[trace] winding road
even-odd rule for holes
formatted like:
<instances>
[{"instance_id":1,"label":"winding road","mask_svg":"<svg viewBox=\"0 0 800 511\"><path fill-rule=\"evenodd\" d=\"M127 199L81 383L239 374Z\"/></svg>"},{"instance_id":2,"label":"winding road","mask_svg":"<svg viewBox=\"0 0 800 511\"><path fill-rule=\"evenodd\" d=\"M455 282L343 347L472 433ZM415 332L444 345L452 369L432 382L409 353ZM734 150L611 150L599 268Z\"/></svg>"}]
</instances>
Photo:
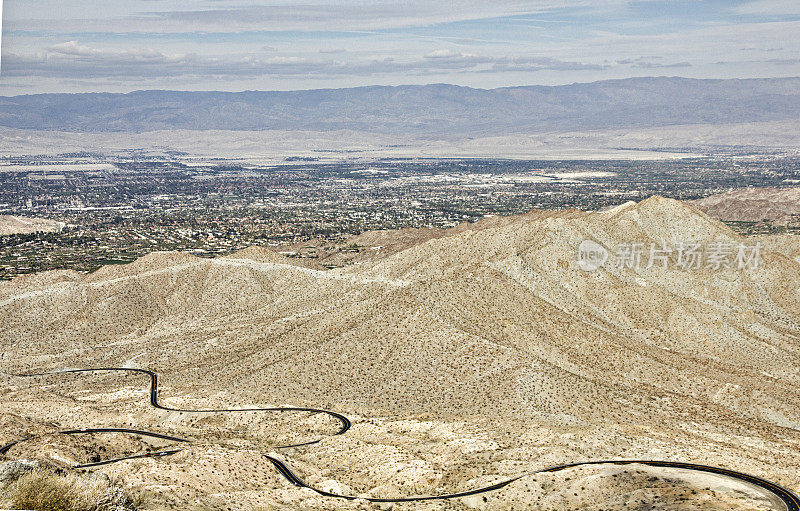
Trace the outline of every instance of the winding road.
<instances>
[{"instance_id":1,"label":"winding road","mask_svg":"<svg viewBox=\"0 0 800 511\"><path fill-rule=\"evenodd\" d=\"M716 474L748 483L764 489L782 502L788 511L800 511L800 499L791 491L765 479L740 472L717 467L683 462L648 460L598 460L570 463L524 473L491 485L456 493L426 496L413 496L398 498L365 497L332 493L309 485L284 462L274 456L263 454L283 477L295 486L308 489L327 497L354 500L359 499L379 503L391 503L451 499L470 496L500 489L518 480L533 474L555 472L580 466L608 464L623 465L638 464L656 467L672 468ZM41 373L13 375L19 377L33 377L59 374L120 371L138 373L148 376L150 381L149 395L151 407L167 411L195 413L266 412L307 412L327 415L337 420L341 426L331 435L342 435L351 428L351 422L346 416L330 410L302 407L237 408L231 409L183 409L160 405L158 398L158 377L155 372L143 369L108 367L107 368L75 369ZM74 435L111 432L136 435L182 443L192 442L187 439L150 431L122 428L88 428L56 431L45 435L34 435L17 440L0 447L0 455L5 455L15 446L34 439L55 435ZM88 468L132 459L167 456L182 451L175 448L165 450L138 454L77 465L72 468ZM273 447L279 449L312 445L322 441L318 439L310 442Z\"/></svg>"}]
</instances>

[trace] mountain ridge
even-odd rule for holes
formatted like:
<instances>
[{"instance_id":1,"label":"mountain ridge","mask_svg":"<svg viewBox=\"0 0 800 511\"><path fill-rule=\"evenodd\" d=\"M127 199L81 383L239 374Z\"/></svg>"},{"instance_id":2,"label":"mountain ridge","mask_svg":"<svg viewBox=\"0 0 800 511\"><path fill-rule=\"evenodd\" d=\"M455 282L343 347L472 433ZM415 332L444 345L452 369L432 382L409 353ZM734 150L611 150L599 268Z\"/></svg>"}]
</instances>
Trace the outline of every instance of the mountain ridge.
<instances>
[{"instance_id":1,"label":"mountain ridge","mask_svg":"<svg viewBox=\"0 0 800 511\"><path fill-rule=\"evenodd\" d=\"M213 496L223 500L270 498L279 491L313 509L351 509L352 502L312 501L270 471L259 476L262 486L279 490L251 492L252 473L268 445L287 445L326 435L332 424L319 417L192 417L150 411L142 399L141 380L99 374L78 379L55 376L36 384L8 375L81 367L134 367L156 371L164 385L164 402L178 407L307 406L344 412L354 423L347 435L327 437L313 448L286 455L313 482L351 493L378 495L438 494L492 483L496 475L590 459L660 459L699 462L760 475L792 489L800 485L796 468L800 462L800 312L800 262L787 252L764 249L759 268L686 269L609 266L586 272L577 265L577 247L587 238L610 250L622 243L699 242L752 243L691 205L654 196L598 212L536 210L523 215L488 218L441 232L401 231L397 249L344 268L324 270L296 266L297 261L256 247L211 260L183 253L154 253L127 265L107 267L89 275L63 270L23 276L0 284L1 422L15 426L0 430L0 440L12 441L36 431L49 432L57 416L59 428L124 425L210 440L166 460L143 460L126 464L120 474L190 500L185 487L208 500L207 458L225 480ZM581 487L534 478L469 507L454 503L451 509L576 509L584 505L538 505L537 495L584 497ZM47 445L63 459L83 459L75 446ZM372 232L361 239L382 245L393 234ZM630 505L603 503L603 509L630 509ZM682 497L663 509L685 509ZM720 502L714 509L738 509ZM247 432L248 448L237 438Z\"/></svg>"},{"instance_id":2,"label":"mountain ridge","mask_svg":"<svg viewBox=\"0 0 800 511\"><path fill-rule=\"evenodd\" d=\"M138 132L176 129L254 131L275 130L351 130L393 134L447 135L460 136L634 127L652 127L685 124L757 122L800 118L800 78L702 80L673 77L648 77L548 86L538 85L482 89L446 84L385 86L287 91L244 91L240 92L143 90L126 93L43 94L0 97L0 125L8 128L87 132Z\"/></svg>"},{"instance_id":3,"label":"mountain ridge","mask_svg":"<svg viewBox=\"0 0 800 511\"><path fill-rule=\"evenodd\" d=\"M444 396L438 408L456 413L472 413L492 407L509 414L521 404L512 390L529 358L554 361L552 353L616 345L632 357L641 350L653 353L638 361L655 375L663 372L651 359L657 344L688 356L724 360L724 367L760 366L766 371L774 354L754 351L756 345L769 344L791 358L787 337L797 336L800 296L783 290L796 277L797 263L778 253L763 253L764 267L748 273L702 269L695 272L653 269L630 270L613 267L594 273L581 272L575 264L575 250L582 239L592 239L611 250L619 242L740 241L744 240L720 222L679 201L655 197L639 203L628 203L604 212L538 211L512 217L495 217L455 228L438 237L426 238L386 257L335 270L322 271L296 266L291 259L253 249L212 261L179 253L151 254L129 265L108 267L89 275L54 273L55 283L50 287L43 276L0 285L0 316L7 328L0 340L47 353L64 343L84 350L107 335L120 339L143 334L152 348L167 340L163 335L199 340L216 330L231 332L231 342L257 360L268 360L292 346L290 360L269 363L264 369L269 375L285 365L304 368L291 377L272 375L285 400L303 385L308 400L324 399L324 391L366 407L372 398L379 408L431 413L423 389L431 386ZM465 391L462 397L444 388L458 380L447 357L454 350L478 365L508 364L503 382L492 383L493 392ZM171 344L186 361L183 369L214 366L219 350L192 353L189 340ZM399 370L415 366L425 375L416 383L393 371L379 385L377 367L363 366L377 353ZM552 398L576 416L593 416L575 388L566 386ZM556 380L537 378L537 385L549 385L569 373L600 375L606 370L574 360L565 366L559 361ZM324 375L335 391L306 386L302 372L313 382ZM37 332L56 332L53 346L40 345ZM402 403L391 405L392 385L405 390ZM368 389L378 384L386 397L369 397ZM165 364L162 348L152 352L156 365ZM459 385L485 379L479 371ZM429 353L416 353L419 344L431 343ZM460 351L458 344L473 345L474 353ZM245 373L239 377L261 379L261 373ZM614 364L630 365L613 354ZM783 368L769 368L774 374L784 374ZM354 350L347 360L341 358L347 349ZM502 334L491 329L502 324ZM797 378L786 373L786 383Z\"/></svg>"}]
</instances>

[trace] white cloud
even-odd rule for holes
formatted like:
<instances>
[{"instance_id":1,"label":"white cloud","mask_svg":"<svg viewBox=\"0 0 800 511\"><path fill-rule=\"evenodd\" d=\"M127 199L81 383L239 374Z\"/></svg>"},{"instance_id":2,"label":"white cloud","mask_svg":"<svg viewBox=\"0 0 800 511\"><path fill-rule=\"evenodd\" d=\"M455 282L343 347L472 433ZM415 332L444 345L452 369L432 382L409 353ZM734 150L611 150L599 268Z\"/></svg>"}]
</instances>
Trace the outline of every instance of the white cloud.
<instances>
[{"instance_id":1,"label":"white cloud","mask_svg":"<svg viewBox=\"0 0 800 511\"><path fill-rule=\"evenodd\" d=\"M301 64L305 64L309 62L306 58L302 57L290 56L276 56L264 60L258 59L251 59L253 60L246 59L245 61L249 62L253 62L254 64L271 65L284 65Z\"/></svg>"},{"instance_id":2,"label":"white cloud","mask_svg":"<svg viewBox=\"0 0 800 511\"><path fill-rule=\"evenodd\" d=\"M106 0L100 9L87 8L88 3L75 0L37 0L36 4L12 9L11 24L18 30L55 30L68 32L91 31L132 32L239 31L256 30L325 30L346 31L428 26L439 23L541 13L564 8L595 8L624 5L627 0L494 0L490 2L480 2L473 0L450 0L443 2L424 0L407 0L400 2L385 0L316 0L312 3L293 2L286 0L242 0L230 8L219 1L207 0L181 1L155 0L144 2L132 2L128 0Z\"/></svg>"},{"instance_id":3,"label":"white cloud","mask_svg":"<svg viewBox=\"0 0 800 511\"><path fill-rule=\"evenodd\" d=\"M425 58L430 59L446 59L457 58L465 55L450 49L440 49L429 53L425 55Z\"/></svg>"},{"instance_id":4,"label":"white cloud","mask_svg":"<svg viewBox=\"0 0 800 511\"><path fill-rule=\"evenodd\" d=\"M683 76L709 77L718 72L713 63L721 60L754 63L725 71L746 77L800 74L796 56L800 53L800 22L792 21L791 14L800 12L800 0L752 0L736 8L703 1L704 21L685 24L667 24L662 13L651 18L621 21L631 0L498 0L494 1L450 0L441 3L428 0L320 0L309 2L277 0L106 0L97 3L80 0L19 1L7 3L3 74L16 79L0 81L0 90L25 80L31 91L58 90L57 81L102 80L175 84L183 88L227 88L248 79L251 89L283 79L282 88L305 88L329 79L333 83L350 85L407 83L420 76L436 76L436 80L481 86L591 80L663 73L659 69L670 67ZM789 21L764 23L758 16L766 14ZM730 21L731 9L736 9L746 20Z\"/></svg>"},{"instance_id":5,"label":"white cloud","mask_svg":"<svg viewBox=\"0 0 800 511\"><path fill-rule=\"evenodd\" d=\"M44 56L35 54L7 54L5 72L8 76L57 77L68 79L113 77L117 78L170 77L248 77L271 76L295 77L318 76L365 76L413 73L419 75L466 71L483 72L602 69L600 65L572 61L565 61L546 57L492 56L463 53L448 49L440 49L421 56L398 59L391 57L379 58L360 58L353 56L343 60L333 60L323 57L314 58L302 55L266 55L259 53L244 55L205 56L194 53L168 54L149 48L140 48L120 50L103 50L80 45L76 40L53 45Z\"/></svg>"},{"instance_id":6,"label":"white cloud","mask_svg":"<svg viewBox=\"0 0 800 511\"><path fill-rule=\"evenodd\" d=\"M735 7L735 11L740 14L751 15L789 15L800 14L800 1L796 0L758 0Z\"/></svg>"},{"instance_id":7,"label":"white cloud","mask_svg":"<svg viewBox=\"0 0 800 511\"><path fill-rule=\"evenodd\" d=\"M53 45L47 49L45 60L51 55L58 58L49 60L62 63L72 58L93 62L142 63L164 63L175 62L187 58L187 55L168 56L161 52L150 48L143 48L127 49L123 51L103 50L82 45L73 40Z\"/></svg>"},{"instance_id":8,"label":"white cloud","mask_svg":"<svg viewBox=\"0 0 800 511\"><path fill-rule=\"evenodd\" d=\"M97 50L78 44L78 42L73 40L51 46L48 51L65 55L82 56L86 57L96 55L101 53Z\"/></svg>"}]
</instances>

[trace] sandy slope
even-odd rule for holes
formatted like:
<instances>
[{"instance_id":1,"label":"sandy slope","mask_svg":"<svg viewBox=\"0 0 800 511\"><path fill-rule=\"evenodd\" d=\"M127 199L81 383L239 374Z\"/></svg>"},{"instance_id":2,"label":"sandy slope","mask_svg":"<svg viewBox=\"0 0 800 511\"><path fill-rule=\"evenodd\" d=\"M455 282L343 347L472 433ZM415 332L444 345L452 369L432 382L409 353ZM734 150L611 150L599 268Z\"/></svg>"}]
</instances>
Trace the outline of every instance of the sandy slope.
<instances>
[{"instance_id":1,"label":"sandy slope","mask_svg":"<svg viewBox=\"0 0 800 511\"><path fill-rule=\"evenodd\" d=\"M63 223L47 219L22 217L7 215L0 215L0 235L21 234L25 234L39 232L55 232L59 231L64 227Z\"/></svg>"},{"instance_id":2,"label":"sandy slope","mask_svg":"<svg viewBox=\"0 0 800 511\"><path fill-rule=\"evenodd\" d=\"M800 224L800 187L790 187L788 188L750 188L738 189L693 201L693 205L716 218L728 221L758 222L766 220L776 225Z\"/></svg>"},{"instance_id":3,"label":"sandy slope","mask_svg":"<svg viewBox=\"0 0 800 511\"><path fill-rule=\"evenodd\" d=\"M130 363L162 372L166 395L180 404L306 404L333 408L354 417L354 431L311 448L281 453L311 480L373 495L443 492L465 488L532 468L585 459L630 457L702 462L750 472L800 490L796 467L800 465L800 263L781 253L765 251L759 270L606 269L584 273L574 262L578 243L590 237L610 249L622 242L745 241L719 222L680 202L656 197L598 213L536 211L516 217L495 217L407 243L408 248L340 269L324 271L299 266L274 254L254 249L214 261L181 254L153 254L126 266L110 266L85 277L72 272L51 272L0 284L0 342L4 372ZM256 455L273 438L320 434L330 427L321 419L297 430L273 418L218 418L208 423L148 411L133 377L117 381L101 376L79 380L47 379L48 386L28 390L29 382L10 378L0 401L20 432L55 419L62 427L119 422L192 432L207 443L171 460L129 462L111 469L132 483L153 489L163 501L194 500L213 506L236 496L241 507L282 503L326 510L337 504L288 487ZM588 474L533 477L490 497L447 504L454 509L475 506L491 509L523 509L536 503L560 509L629 509L630 505L603 493L601 508L577 498L567 478L574 477L601 493L614 486L605 476ZM640 494L637 471L624 472L634 483L619 488L664 509L686 509L663 497L686 487L703 490L683 497L732 509L725 496L704 494L703 483L681 482ZM236 460L245 457L259 475L256 482ZM438 509L424 504L402 508ZM206 471L212 459L217 472ZM740 509L759 509L753 502Z\"/></svg>"}]
</instances>

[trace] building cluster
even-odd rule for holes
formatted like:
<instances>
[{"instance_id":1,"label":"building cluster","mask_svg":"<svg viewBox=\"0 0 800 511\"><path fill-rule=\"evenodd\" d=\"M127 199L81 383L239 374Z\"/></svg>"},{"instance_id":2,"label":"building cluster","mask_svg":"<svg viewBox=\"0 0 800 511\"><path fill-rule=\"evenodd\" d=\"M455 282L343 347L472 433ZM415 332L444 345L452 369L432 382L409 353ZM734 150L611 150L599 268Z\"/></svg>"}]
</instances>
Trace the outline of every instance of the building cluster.
<instances>
[{"instance_id":1,"label":"building cluster","mask_svg":"<svg viewBox=\"0 0 800 511\"><path fill-rule=\"evenodd\" d=\"M273 245L290 244L313 238L335 241L368 230L413 227L447 227L493 215L520 214L535 208L594 210L656 194L679 199L692 199L743 186L779 186L800 181L800 160L793 158L759 158L729 157L658 161L551 161L424 159L331 162L288 159L283 164L260 165L220 160L187 164L183 156L148 158L137 154L127 158L103 159L102 155L78 154L59 159L33 157L0 161L0 214L54 218L68 225L62 232L0 236L0 279L35 271L62 268L91 271L103 265L123 263L152 251L183 250L206 256L225 254L254 244ZM736 225L742 231L754 226Z\"/></svg>"}]
</instances>

